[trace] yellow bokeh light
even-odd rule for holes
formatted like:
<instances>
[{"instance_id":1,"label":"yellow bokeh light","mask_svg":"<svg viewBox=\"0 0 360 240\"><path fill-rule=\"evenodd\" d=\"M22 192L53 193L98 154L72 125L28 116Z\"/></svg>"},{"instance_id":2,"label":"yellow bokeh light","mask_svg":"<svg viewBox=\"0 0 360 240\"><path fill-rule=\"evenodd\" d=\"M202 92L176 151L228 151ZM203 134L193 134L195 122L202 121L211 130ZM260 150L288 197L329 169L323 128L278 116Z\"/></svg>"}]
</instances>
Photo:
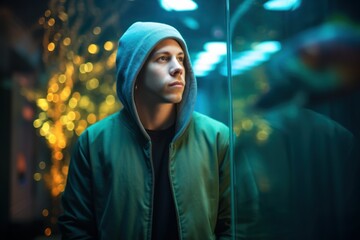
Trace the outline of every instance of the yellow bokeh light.
<instances>
[{"instance_id":1,"label":"yellow bokeh light","mask_svg":"<svg viewBox=\"0 0 360 240\"><path fill-rule=\"evenodd\" d=\"M107 60L106 65L109 69L113 68L115 66L116 58L116 54L115 52L111 54Z\"/></svg>"},{"instance_id":2,"label":"yellow bokeh light","mask_svg":"<svg viewBox=\"0 0 360 240\"><path fill-rule=\"evenodd\" d=\"M67 10L69 6L66 0L60 0L52 7L57 9L47 11L38 21L46 32L43 42L45 64L50 66L47 79L48 87L44 92L36 92L34 98L41 112L32 123L42 137L43 136L51 150L51 162L39 162L33 176L35 181L44 181L48 186L53 197L59 196L64 189L68 172L69 147L74 137L81 134L87 127L100 119L109 115L109 111L113 111L116 106L116 94L114 94L114 77L105 80L105 75L114 75L107 71L115 66L116 53L114 50L116 46L116 41L107 41L97 42L98 35L102 34L104 29L96 25L90 28L90 33L75 39L76 32L72 33L73 29L71 15ZM40 209L44 217L49 217L49 221L57 222L55 218L51 218L52 211L46 209ZM51 237L54 233L53 228L48 225L43 228L45 236ZM74 30L83 30L81 24L86 24L86 22L79 22L79 29ZM86 4L81 3L81 8L85 11ZM97 91L86 91L85 87L91 90L97 89ZM100 114L100 108L106 111ZM82 93L72 92L76 90ZM82 52L84 49L88 54Z\"/></svg>"},{"instance_id":3,"label":"yellow bokeh light","mask_svg":"<svg viewBox=\"0 0 360 240\"><path fill-rule=\"evenodd\" d=\"M96 115L92 113L91 113L87 116L87 120L89 124L92 124L96 122Z\"/></svg>"},{"instance_id":4,"label":"yellow bokeh light","mask_svg":"<svg viewBox=\"0 0 360 240\"><path fill-rule=\"evenodd\" d=\"M43 135L43 137L47 135L47 132L46 132L41 128L39 132L42 137Z\"/></svg>"},{"instance_id":5,"label":"yellow bokeh light","mask_svg":"<svg viewBox=\"0 0 360 240\"><path fill-rule=\"evenodd\" d=\"M74 56L73 61L74 63L78 65L82 63L83 60L82 59L80 56Z\"/></svg>"},{"instance_id":6,"label":"yellow bokeh light","mask_svg":"<svg viewBox=\"0 0 360 240\"><path fill-rule=\"evenodd\" d=\"M42 126L42 130L46 132L48 132L50 130L50 126L49 122L45 122Z\"/></svg>"},{"instance_id":7,"label":"yellow bokeh light","mask_svg":"<svg viewBox=\"0 0 360 240\"><path fill-rule=\"evenodd\" d=\"M101 28L99 27L95 27L93 30L93 34L95 35L99 35L101 32Z\"/></svg>"},{"instance_id":8,"label":"yellow bokeh light","mask_svg":"<svg viewBox=\"0 0 360 240\"><path fill-rule=\"evenodd\" d=\"M72 95L72 97L78 100L82 97L81 96L79 92L74 92Z\"/></svg>"},{"instance_id":9,"label":"yellow bokeh light","mask_svg":"<svg viewBox=\"0 0 360 240\"><path fill-rule=\"evenodd\" d=\"M47 9L49 10L46 10L44 14L46 16L44 17L49 17L51 14L51 10Z\"/></svg>"},{"instance_id":10,"label":"yellow bokeh light","mask_svg":"<svg viewBox=\"0 0 360 240\"><path fill-rule=\"evenodd\" d=\"M45 18L43 17L41 17L38 22L41 26L42 25L45 23Z\"/></svg>"},{"instance_id":11,"label":"yellow bokeh light","mask_svg":"<svg viewBox=\"0 0 360 240\"><path fill-rule=\"evenodd\" d=\"M104 49L107 51L111 51L114 47L114 46L113 42L109 41L106 41L104 44Z\"/></svg>"},{"instance_id":12,"label":"yellow bokeh light","mask_svg":"<svg viewBox=\"0 0 360 240\"><path fill-rule=\"evenodd\" d=\"M59 100L59 95L58 94L54 94L53 96L53 100L51 100L55 103L57 103Z\"/></svg>"},{"instance_id":13,"label":"yellow bokeh light","mask_svg":"<svg viewBox=\"0 0 360 240\"><path fill-rule=\"evenodd\" d=\"M256 135L257 140L262 141L264 141L268 139L269 135L269 133L265 131L261 130L262 131L259 131Z\"/></svg>"},{"instance_id":14,"label":"yellow bokeh light","mask_svg":"<svg viewBox=\"0 0 360 240\"><path fill-rule=\"evenodd\" d=\"M90 54L94 54L98 53L99 49L99 47L95 44L90 44L88 47L88 51Z\"/></svg>"},{"instance_id":15,"label":"yellow bokeh light","mask_svg":"<svg viewBox=\"0 0 360 240\"><path fill-rule=\"evenodd\" d=\"M69 120L68 121L68 116L66 115L60 117L60 122L64 125L66 125Z\"/></svg>"},{"instance_id":16,"label":"yellow bokeh light","mask_svg":"<svg viewBox=\"0 0 360 240\"><path fill-rule=\"evenodd\" d=\"M76 111L75 114L76 115L75 120L79 120L81 117L81 115L79 111Z\"/></svg>"},{"instance_id":17,"label":"yellow bokeh light","mask_svg":"<svg viewBox=\"0 0 360 240\"><path fill-rule=\"evenodd\" d=\"M106 104L111 105L113 105L115 102L115 97L112 95L108 95L106 98Z\"/></svg>"},{"instance_id":18,"label":"yellow bokeh light","mask_svg":"<svg viewBox=\"0 0 360 240\"><path fill-rule=\"evenodd\" d=\"M60 95L60 97L62 101L66 101L70 95L71 93L71 91L70 87L66 86L62 91Z\"/></svg>"},{"instance_id":19,"label":"yellow bokeh light","mask_svg":"<svg viewBox=\"0 0 360 240\"><path fill-rule=\"evenodd\" d=\"M39 119L43 121L47 119L47 115L46 112L41 112L39 115Z\"/></svg>"},{"instance_id":20,"label":"yellow bokeh light","mask_svg":"<svg viewBox=\"0 0 360 240\"><path fill-rule=\"evenodd\" d=\"M53 179L55 183L61 183L63 179L62 177L57 170L58 169L54 169L53 167L52 171L53 169Z\"/></svg>"},{"instance_id":21,"label":"yellow bokeh light","mask_svg":"<svg viewBox=\"0 0 360 240\"><path fill-rule=\"evenodd\" d=\"M54 101L53 100L53 98L54 94L52 93L48 93L47 96L47 98L46 98L48 102Z\"/></svg>"},{"instance_id":22,"label":"yellow bokeh light","mask_svg":"<svg viewBox=\"0 0 360 240\"><path fill-rule=\"evenodd\" d=\"M85 64L81 64L79 67L79 72L82 73L86 73L86 65Z\"/></svg>"},{"instance_id":23,"label":"yellow bokeh light","mask_svg":"<svg viewBox=\"0 0 360 240\"><path fill-rule=\"evenodd\" d=\"M72 131L75 127L74 123L70 121L66 124L66 128L70 131Z\"/></svg>"},{"instance_id":24,"label":"yellow bokeh light","mask_svg":"<svg viewBox=\"0 0 360 240\"><path fill-rule=\"evenodd\" d=\"M65 176L66 174L67 176L68 172L69 167L67 166L63 166L62 168L62 172Z\"/></svg>"},{"instance_id":25,"label":"yellow bokeh light","mask_svg":"<svg viewBox=\"0 0 360 240\"><path fill-rule=\"evenodd\" d=\"M43 209L42 211L42 215L45 217L46 217L50 214L49 213L48 209Z\"/></svg>"},{"instance_id":26,"label":"yellow bokeh light","mask_svg":"<svg viewBox=\"0 0 360 240\"><path fill-rule=\"evenodd\" d=\"M54 18L50 18L48 21L48 25L51 26L53 26L55 23L55 19Z\"/></svg>"},{"instance_id":27,"label":"yellow bokeh light","mask_svg":"<svg viewBox=\"0 0 360 240\"><path fill-rule=\"evenodd\" d=\"M63 45L68 46L71 44L71 39L68 37L67 37L63 39Z\"/></svg>"},{"instance_id":28,"label":"yellow bokeh light","mask_svg":"<svg viewBox=\"0 0 360 240\"><path fill-rule=\"evenodd\" d=\"M94 54L98 53L99 49L97 45L95 44L90 44L88 47L88 51L90 54Z\"/></svg>"},{"instance_id":29,"label":"yellow bokeh light","mask_svg":"<svg viewBox=\"0 0 360 240\"><path fill-rule=\"evenodd\" d=\"M59 74L58 80L60 83L64 83L65 82L67 78L65 74L61 74L60 76Z\"/></svg>"},{"instance_id":30,"label":"yellow bokeh light","mask_svg":"<svg viewBox=\"0 0 360 240\"><path fill-rule=\"evenodd\" d=\"M244 119L246 120L242 121L241 125L244 130L248 131L252 129L253 125L253 121L249 119Z\"/></svg>"},{"instance_id":31,"label":"yellow bokeh light","mask_svg":"<svg viewBox=\"0 0 360 240\"><path fill-rule=\"evenodd\" d=\"M47 227L44 231L44 235L47 237L51 236L52 232L51 228Z\"/></svg>"},{"instance_id":32,"label":"yellow bokeh light","mask_svg":"<svg viewBox=\"0 0 360 240\"><path fill-rule=\"evenodd\" d=\"M66 141L62 139L62 141L61 139L58 143L58 147L62 149L64 149L66 146ZM68 122L67 126L69 124Z\"/></svg>"},{"instance_id":33,"label":"yellow bokeh light","mask_svg":"<svg viewBox=\"0 0 360 240\"><path fill-rule=\"evenodd\" d=\"M84 120L80 120L78 123L78 125L76 129L75 130L75 131L78 136L85 130L87 126L87 122Z\"/></svg>"},{"instance_id":34,"label":"yellow bokeh light","mask_svg":"<svg viewBox=\"0 0 360 240\"><path fill-rule=\"evenodd\" d=\"M63 184L59 184L57 187L57 189L59 192L63 192L65 188Z\"/></svg>"},{"instance_id":35,"label":"yellow bokeh light","mask_svg":"<svg viewBox=\"0 0 360 240\"><path fill-rule=\"evenodd\" d=\"M85 65L85 68L86 72L92 72L94 67L93 68L93 64L91 62L87 62Z\"/></svg>"},{"instance_id":36,"label":"yellow bokeh light","mask_svg":"<svg viewBox=\"0 0 360 240\"><path fill-rule=\"evenodd\" d=\"M40 161L42 162L39 162L39 167L42 171L43 170L46 168L46 163L44 161Z\"/></svg>"},{"instance_id":37,"label":"yellow bokeh light","mask_svg":"<svg viewBox=\"0 0 360 240\"><path fill-rule=\"evenodd\" d=\"M87 62L89 63L81 64L79 67L80 74L81 73L88 73L92 71L93 69L93 64L91 62Z\"/></svg>"},{"instance_id":38,"label":"yellow bokeh light","mask_svg":"<svg viewBox=\"0 0 360 240\"><path fill-rule=\"evenodd\" d=\"M62 160L63 158L63 153L59 151L58 151L54 153L54 158L57 160Z\"/></svg>"},{"instance_id":39,"label":"yellow bokeh light","mask_svg":"<svg viewBox=\"0 0 360 240\"><path fill-rule=\"evenodd\" d=\"M68 102L70 108L74 108L73 109L77 106L78 100L75 98L73 97L69 100L69 104Z\"/></svg>"},{"instance_id":40,"label":"yellow bokeh light","mask_svg":"<svg viewBox=\"0 0 360 240\"><path fill-rule=\"evenodd\" d=\"M86 87L89 91L90 90L96 89L99 85L99 80L95 78L90 79L88 82L87 80Z\"/></svg>"},{"instance_id":41,"label":"yellow bokeh light","mask_svg":"<svg viewBox=\"0 0 360 240\"><path fill-rule=\"evenodd\" d=\"M59 85L57 83L53 83L49 89L50 90L54 93L56 93L59 89Z\"/></svg>"},{"instance_id":42,"label":"yellow bokeh light","mask_svg":"<svg viewBox=\"0 0 360 240\"><path fill-rule=\"evenodd\" d=\"M71 112L68 112L67 116L70 121L76 120L75 119L76 115L74 111L69 111Z\"/></svg>"},{"instance_id":43,"label":"yellow bokeh light","mask_svg":"<svg viewBox=\"0 0 360 240\"><path fill-rule=\"evenodd\" d=\"M47 47L48 51L50 51L51 52L55 50L55 43L51 42L50 42Z\"/></svg>"},{"instance_id":44,"label":"yellow bokeh light","mask_svg":"<svg viewBox=\"0 0 360 240\"><path fill-rule=\"evenodd\" d=\"M42 175L40 173L36 173L33 175L33 179L36 181L40 181L42 179Z\"/></svg>"},{"instance_id":45,"label":"yellow bokeh light","mask_svg":"<svg viewBox=\"0 0 360 240\"><path fill-rule=\"evenodd\" d=\"M87 108L90 104L90 100L88 96L82 96L80 100L79 105L81 108Z\"/></svg>"},{"instance_id":46,"label":"yellow bokeh light","mask_svg":"<svg viewBox=\"0 0 360 240\"><path fill-rule=\"evenodd\" d=\"M55 144L57 139L55 135L54 134L50 134L48 138L49 143L51 144Z\"/></svg>"},{"instance_id":47,"label":"yellow bokeh light","mask_svg":"<svg viewBox=\"0 0 360 240\"><path fill-rule=\"evenodd\" d=\"M60 12L58 16L60 20L61 19L64 23L65 22L68 20L68 15L64 12Z\"/></svg>"},{"instance_id":48,"label":"yellow bokeh light","mask_svg":"<svg viewBox=\"0 0 360 240\"><path fill-rule=\"evenodd\" d=\"M42 121L40 119L36 119L33 123L33 126L36 128L40 128L42 124Z\"/></svg>"}]
</instances>

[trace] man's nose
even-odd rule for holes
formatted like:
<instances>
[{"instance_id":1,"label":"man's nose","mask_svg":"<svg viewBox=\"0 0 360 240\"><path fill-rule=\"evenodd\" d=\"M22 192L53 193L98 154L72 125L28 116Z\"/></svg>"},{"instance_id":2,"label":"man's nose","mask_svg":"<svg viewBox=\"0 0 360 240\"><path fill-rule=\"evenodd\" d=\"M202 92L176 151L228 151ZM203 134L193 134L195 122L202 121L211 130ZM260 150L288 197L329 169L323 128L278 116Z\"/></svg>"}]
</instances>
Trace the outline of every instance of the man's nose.
<instances>
[{"instance_id":1,"label":"man's nose","mask_svg":"<svg viewBox=\"0 0 360 240\"><path fill-rule=\"evenodd\" d=\"M184 70L184 68L182 64L176 59L174 59L173 61L172 59L172 64L170 70L170 74L173 76L179 75L183 74Z\"/></svg>"}]
</instances>

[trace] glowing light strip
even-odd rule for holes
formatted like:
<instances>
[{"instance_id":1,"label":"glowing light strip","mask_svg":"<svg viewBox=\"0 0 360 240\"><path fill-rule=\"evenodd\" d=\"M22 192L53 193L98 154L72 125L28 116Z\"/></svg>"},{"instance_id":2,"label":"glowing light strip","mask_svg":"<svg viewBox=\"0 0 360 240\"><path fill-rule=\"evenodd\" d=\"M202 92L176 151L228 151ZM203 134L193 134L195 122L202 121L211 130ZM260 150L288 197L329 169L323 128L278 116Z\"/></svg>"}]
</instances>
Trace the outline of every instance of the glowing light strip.
<instances>
[{"instance_id":1,"label":"glowing light strip","mask_svg":"<svg viewBox=\"0 0 360 240\"><path fill-rule=\"evenodd\" d=\"M270 0L267 2L263 4L265 5L263 5L266 10L281 11L287 11L292 10L292 11L300 7L301 3L301 0Z\"/></svg>"},{"instance_id":2,"label":"glowing light strip","mask_svg":"<svg viewBox=\"0 0 360 240\"><path fill-rule=\"evenodd\" d=\"M197 9L198 7L197 3L191 0L180 0L182 1L176 0L160 0L160 3L161 7L167 11L192 11Z\"/></svg>"}]
</instances>

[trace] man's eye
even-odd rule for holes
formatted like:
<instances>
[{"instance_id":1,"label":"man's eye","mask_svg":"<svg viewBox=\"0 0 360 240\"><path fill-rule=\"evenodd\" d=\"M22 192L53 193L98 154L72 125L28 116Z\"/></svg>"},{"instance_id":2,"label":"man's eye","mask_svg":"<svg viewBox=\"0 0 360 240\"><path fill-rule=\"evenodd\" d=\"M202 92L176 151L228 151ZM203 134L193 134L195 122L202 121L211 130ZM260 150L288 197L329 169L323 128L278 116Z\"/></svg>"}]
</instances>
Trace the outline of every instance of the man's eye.
<instances>
[{"instance_id":1,"label":"man's eye","mask_svg":"<svg viewBox=\"0 0 360 240\"><path fill-rule=\"evenodd\" d=\"M168 57L164 56L162 56L158 58L158 61L162 62L166 62L168 59Z\"/></svg>"}]
</instances>

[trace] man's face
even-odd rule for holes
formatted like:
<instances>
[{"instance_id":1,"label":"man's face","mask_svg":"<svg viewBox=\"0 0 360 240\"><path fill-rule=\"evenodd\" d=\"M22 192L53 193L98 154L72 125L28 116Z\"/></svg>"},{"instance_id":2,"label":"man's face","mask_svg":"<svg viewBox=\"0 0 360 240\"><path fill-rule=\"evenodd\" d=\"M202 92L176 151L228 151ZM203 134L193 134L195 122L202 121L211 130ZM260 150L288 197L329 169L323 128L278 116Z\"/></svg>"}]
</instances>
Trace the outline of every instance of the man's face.
<instances>
[{"instance_id":1,"label":"man's face","mask_svg":"<svg viewBox=\"0 0 360 240\"><path fill-rule=\"evenodd\" d=\"M153 50L144 66L137 83L138 88L137 91L138 96L150 104L173 103L178 103L182 100L182 96L185 86L185 82L184 53L178 42L172 39L165 39L158 44Z\"/></svg>"}]
</instances>

